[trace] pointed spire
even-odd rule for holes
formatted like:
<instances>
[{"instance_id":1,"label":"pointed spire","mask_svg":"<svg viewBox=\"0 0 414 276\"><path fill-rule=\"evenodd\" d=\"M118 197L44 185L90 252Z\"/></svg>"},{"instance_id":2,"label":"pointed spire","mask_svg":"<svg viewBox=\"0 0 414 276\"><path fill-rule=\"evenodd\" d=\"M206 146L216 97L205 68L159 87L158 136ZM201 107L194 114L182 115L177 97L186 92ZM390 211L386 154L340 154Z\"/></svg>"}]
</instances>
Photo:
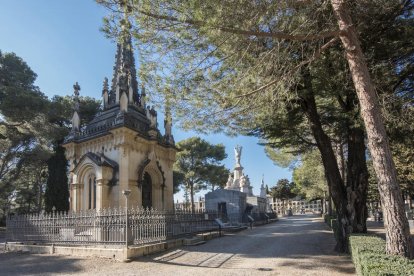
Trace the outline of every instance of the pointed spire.
<instances>
[{"instance_id":1,"label":"pointed spire","mask_svg":"<svg viewBox=\"0 0 414 276\"><path fill-rule=\"evenodd\" d=\"M79 132L80 128L80 124L79 107L80 107L79 92L81 89L77 81L73 86L74 90L74 113L72 117L72 132Z\"/></svg>"},{"instance_id":2,"label":"pointed spire","mask_svg":"<svg viewBox=\"0 0 414 276\"><path fill-rule=\"evenodd\" d=\"M146 97L145 86L143 82L141 85L141 94L140 99L141 103L141 107L145 109L146 107Z\"/></svg>"},{"instance_id":3,"label":"pointed spire","mask_svg":"<svg viewBox=\"0 0 414 276\"><path fill-rule=\"evenodd\" d=\"M103 103L104 109L106 109L108 105L109 99L109 91L108 82L108 78L105 77L104 79L103 86L102 95L103 99Z\"/></svg>"},{"instance_id":4,"label":"pointed spire","mask_svg":"<svg viewBox=\"0 0 414 276\"><path fill-rule=\"evenodd\" d=\"M135 61L133 54L132 40L130 31L131 27L128 17L128 13L129 13L125 7L125 3L123 2L119 5L124 9L125 18L121 20L121 31L117 46L117 50L115 58L114 74L112 79L111 90L109 94L109 104L118 104L121 96L124 91L127 94L128 104L135 104L139 105L140 101L138 91L138 84L136 76Z\"/></svg>"},{"instance_id":5,"label":"pointed spire","mask_svg":"<svg viewBox=\"0 0 414 276\"><path fill-rule=\"evenodd\" d=\"M104 78L103 87L103 93L101 94L105 94L104 93L109 91L108 80L108 78L106 77Z\"/></svg>"}]
</instances>

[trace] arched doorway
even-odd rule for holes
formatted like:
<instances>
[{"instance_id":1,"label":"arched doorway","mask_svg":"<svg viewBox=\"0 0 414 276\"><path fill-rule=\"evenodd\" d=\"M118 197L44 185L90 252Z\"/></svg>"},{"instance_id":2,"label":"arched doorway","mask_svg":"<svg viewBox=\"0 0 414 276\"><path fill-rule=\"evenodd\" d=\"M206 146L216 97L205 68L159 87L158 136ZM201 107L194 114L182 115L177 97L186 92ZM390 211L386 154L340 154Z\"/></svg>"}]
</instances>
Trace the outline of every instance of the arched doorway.
<instances>
[{"instance_id":1,"label":"arched doorway","mask_svg":"<svg viewBox=\"0 0 414 276\"><path fill-rule=\"evenodd\" d=\"M147 173L149 172L145 172L143 180L142 189L142 207L147 208L151 208L152 206L152 181L151 176Z\"/></svg>"}]
</instances>

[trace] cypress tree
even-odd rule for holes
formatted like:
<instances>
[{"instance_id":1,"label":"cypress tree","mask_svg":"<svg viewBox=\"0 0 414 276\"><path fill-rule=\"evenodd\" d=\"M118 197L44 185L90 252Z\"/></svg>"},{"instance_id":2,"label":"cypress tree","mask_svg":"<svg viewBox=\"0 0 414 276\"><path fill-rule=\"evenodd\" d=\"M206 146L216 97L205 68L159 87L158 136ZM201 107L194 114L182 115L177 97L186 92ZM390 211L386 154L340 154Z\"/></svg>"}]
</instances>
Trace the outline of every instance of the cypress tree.
<instances>
[{"instance_id":1,"label":"cypress tree","mask_svg":"<svg viewBox=\"0 0 414 276\"><path fill-rule=\"evenodd\" d=\"M68 162L64 154L64 149L61 145L61 143L57 143L54 148L54 153L51 158L47 161L48 167L48 176L46 189L45 194L45 209L47 212L51 212L54 206L56 209L56 211L65 211L69 210L69 194L68 183L67 170Z\"/></svg>"}]
</instances>

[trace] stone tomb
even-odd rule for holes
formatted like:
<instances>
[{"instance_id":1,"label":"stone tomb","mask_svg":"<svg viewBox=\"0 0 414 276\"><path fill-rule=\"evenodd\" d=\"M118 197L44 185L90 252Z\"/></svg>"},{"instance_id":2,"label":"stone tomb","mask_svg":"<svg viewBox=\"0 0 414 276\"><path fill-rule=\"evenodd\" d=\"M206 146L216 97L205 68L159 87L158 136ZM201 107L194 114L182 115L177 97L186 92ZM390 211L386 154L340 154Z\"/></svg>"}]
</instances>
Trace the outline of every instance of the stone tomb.
<instances>
[{"instance_id":1,"label":"stone tomb","mask_svg":"<svg viewBox=\"0 0 414 276\"><path fill-rule=\"evenodd\" d=\"M250 185L250 181L247 175L244 175L243 168L241 165L241 158L242 146L235 146L235 159L236 163L234 169L233 174L230 174L224 189L220 189L210 192L205 195L205 206L206 210L215 210L222 215L222 217L230 219L232 222L237 221L242 222L243 218L245 219L247 215L255 213L258 214L267 212L267 200L264 186L264 182L262 179L261 192L261 197L254 196L252 192L252 186Z\"/></svg>"},{"instance_id":2,"label":"stone tomb","mask_svg":"<svg viewBox=\"0 0 414 276\"><path fill-rule=\"evenodd\" d=\"M240 191L223 189L219 189L214 191L210 192L205 195L205 206L206 210L215 210L219 212L223 217L228 219L232 221L240 221L246 209L246 194Z\"/></svg>"}]
</instances>

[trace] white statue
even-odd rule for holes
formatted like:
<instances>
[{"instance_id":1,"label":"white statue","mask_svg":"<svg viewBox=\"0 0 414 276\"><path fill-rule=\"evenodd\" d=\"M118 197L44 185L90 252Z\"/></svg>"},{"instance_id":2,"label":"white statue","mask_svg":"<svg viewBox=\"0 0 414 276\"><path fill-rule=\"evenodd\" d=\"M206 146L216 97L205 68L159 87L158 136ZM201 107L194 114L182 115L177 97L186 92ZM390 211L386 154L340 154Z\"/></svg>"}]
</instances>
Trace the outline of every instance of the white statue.
<instances>
[{"instance_id":1,"label":"white statue","mask_svg":"<svg viewBox=\"0 0 414 276\"><path fill-rule=\"evenodd\" d=\"M230 173L226 184L226 188L231 188L233 184L233 178L231 173Z\"/></svg>"},{"instance_id":2,"label":"white statue","mask_svg":"<svg viewBox=\"0 0 414 276\"><path fill-rule=\"evenodd\" d=\"M247 180L245 175L242 175L240 179L240 187L245 187L247 183Z\"/></svg>"},{"instance_id":3,"label":"white statue","mask_svg":"<svg viewBox=\"0 0 414 276\"><path fill-rule=\"evenodd\" d=\"M236 164L240 164L241 155L242 151L242 147L238 145L234 148L235 154Z\"/></svg>"}]
</instances>

